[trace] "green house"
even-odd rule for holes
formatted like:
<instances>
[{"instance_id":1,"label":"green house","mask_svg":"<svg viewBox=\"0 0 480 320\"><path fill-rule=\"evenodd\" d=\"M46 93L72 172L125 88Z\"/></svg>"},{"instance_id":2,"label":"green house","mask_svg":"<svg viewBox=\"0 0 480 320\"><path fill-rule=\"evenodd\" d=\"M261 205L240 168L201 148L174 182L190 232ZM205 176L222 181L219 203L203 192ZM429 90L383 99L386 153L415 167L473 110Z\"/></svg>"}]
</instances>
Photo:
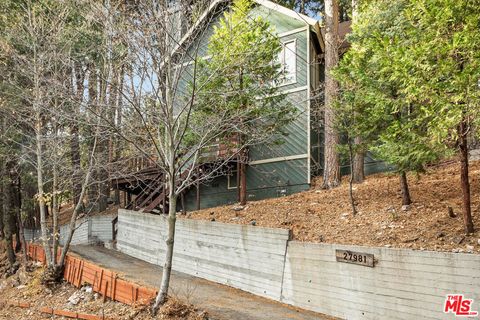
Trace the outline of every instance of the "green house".
<instances>
[{"instance_id":1,"label":"green house","mask_svg":"<svg viewBox=\"0 0 480 320\"><path fill-rule=\"evenodd\" d=\"M319 21L291 10L267 0L254 0L254 5L250 13L251 17L260 16L268 20L282 43L281 61L287 73L279 89L290 103L298 109L298 114L286 128L288 134L281 144L258 145L250 148L246 177L247 183L247 199L251 201L284 196L309 189L312 177L319 175L322 171L323 150L322 145L323 141L320 109L322 101L324 74L323 56L324 44ZM229 173L187 190L178 205L180 210L192 210L230 204L238 202L238 176L234 169ZM213 32L213 27L219 20L223 12L229 8L231 1L225 0L215 0L198 19L197 23L178 40L180 44L196 32L196 28L202 28L201 36L190 42L190 46L196 50L197 56L206 58L209 39ZM150 212L156 207L162 207L160 195L138 195L136 203L132 208ZM373 159L366 157L366 174L384 169ZM349 23L342 23L340 27L340 36L344 37L349 29ZM136 189L129 186L123 190L133 191ZM175 28L181 31L182 27L180 22ZM158 201L146 201L155 197ZM178 85L185 87L185 82ZM163 204L165 205L165 198L163 194Z\"/></svg>"},{"instance_id":2,"label":"green house","mask_svg":"<svg viewBox=\"0 0 480 320\"><path fill-rule=\"evenodd\" d=\"M286 95L286 99L298 109L298 116L289 124L287 129L288 135L283 138L283 143L278 144L258 145L250 148L247 170L247 200L256 200L282 196L309 189L312 175L316 169L320 152L318 136L311 133L311 97L320 92L322 77L321 55L323 44L318 21L269 1L257 0L250 13L251 17L260 16L268 20L278 36L282 44L282 51L279 59L287 71L278 91ZM186 210L193 210L197 208L199 199L200 207L203 208L234 203L238 201L237 174L234 170L225 175L200 185L199 190L192 188L184 195L184 206ZM201 41L199 52L200 56L205 54L209 39L213 31L213 27L221 15L222 10L228 10L228 1L216 1L209 8L210 12L215 12L216 17L209 16L207 11L203 17L208 17L208 25L202 27L208 29L198 41ZM196 41L192 46L197 47Z\"/></svg>"}]
</instances>

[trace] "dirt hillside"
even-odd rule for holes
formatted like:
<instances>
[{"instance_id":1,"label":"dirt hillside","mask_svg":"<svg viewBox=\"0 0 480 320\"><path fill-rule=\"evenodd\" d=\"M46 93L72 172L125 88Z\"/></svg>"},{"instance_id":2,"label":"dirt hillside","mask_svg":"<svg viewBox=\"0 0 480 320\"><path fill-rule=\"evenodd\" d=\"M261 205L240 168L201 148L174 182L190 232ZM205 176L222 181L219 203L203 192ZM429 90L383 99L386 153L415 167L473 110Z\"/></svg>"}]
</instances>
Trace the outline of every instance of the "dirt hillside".
<instances>
[{"instance_id":1,"label":"dirt hillside","mask_svg":"<svg viewBox=\"0 0 480 320\"><path fill-rule=\"evenodd\" d=\"M348 193L347 176L340 187L332 190L320 190L319 181L308 191L285 197L251 202L241 211L234 210L234 206L217 207L188 213L186 218L210 220L267 227L290 228L293 233L293 238L301 241L411 248L429 250L480 253L480 167L480 161L471 162L470 175L472 198L472 212L477 232L465 236L461 211L461 192L459 178L459 164L455 162L446 163L429 168L426 174L408 176L411 195L413 203L408 210L402 210L400 189L398 176L391 174L380 174L369 176L364 183L356 185L354 193L358 203L359 214L352 216ZM456 218L451 218L448 213L448 206L453 208Z\"/></svg>"}]
</instances>

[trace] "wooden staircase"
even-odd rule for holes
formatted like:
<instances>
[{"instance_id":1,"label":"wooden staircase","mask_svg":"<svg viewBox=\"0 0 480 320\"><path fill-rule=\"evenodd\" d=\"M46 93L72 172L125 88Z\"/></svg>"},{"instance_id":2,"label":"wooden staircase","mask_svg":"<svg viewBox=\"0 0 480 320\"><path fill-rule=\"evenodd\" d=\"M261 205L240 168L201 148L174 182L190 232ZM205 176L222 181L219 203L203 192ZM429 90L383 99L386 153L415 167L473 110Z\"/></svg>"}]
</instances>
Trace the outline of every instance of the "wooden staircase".
<instances>
[{"instance_id":1,"label":"wooden staircase","mask_svg":"<svg viewBox=\"0 0 480 320\"><path fill-rule=\"evenodd\" d=\"M128 176L112 180L113 186L119 190L125 192L125 208L132 210L140 210L147 213L167 213L168 203L168 189L166 186L166 175L155 163L155 157L151 157L145 160L141 158L127 160L129 163L126 169L131 172ZM236 161L234 157L240 152L237 147L237 138L233 137L231 139L224 142L205 147L200 157L200 164L194 167L191 166L184 169L178 180L181 181L188 178L190 172L205 169L214 164L229 159Z\"/></svg>"}]
</instances>

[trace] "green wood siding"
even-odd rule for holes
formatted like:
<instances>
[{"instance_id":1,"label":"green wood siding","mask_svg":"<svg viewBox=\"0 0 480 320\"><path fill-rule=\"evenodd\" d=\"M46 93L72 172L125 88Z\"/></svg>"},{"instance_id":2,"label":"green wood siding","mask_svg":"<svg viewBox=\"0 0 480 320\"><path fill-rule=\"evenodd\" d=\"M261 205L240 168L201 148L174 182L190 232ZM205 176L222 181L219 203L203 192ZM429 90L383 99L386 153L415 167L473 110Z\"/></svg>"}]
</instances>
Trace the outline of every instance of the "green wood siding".
<instances>
[{"instance_id":1,"label":"green wood siding","mask_svg":"<svg viewBox=\"0 0 480 320\"><path fill-rule=\"evenodd\" d=\"M307 141L307 121L308 116L306 111L307 109L307 89L297 92L286 95L286 99L296 107L298 111L295 119L287 126L285 130L287 134L286 136L280 136L271 139L276 142L271 144L264 144L252 147L250 151L250 159L253 161L265 159L306 154L308 150Z\"/></svg>"},{"instance_id":2,"label":"green wood siding","mask_svg":"<svg viewBox=\"0 0 480 320\"><path fill-rule=\"evenodd\" d=\"M252 165L247 167L247 194L249 200L258 200L288 195L309 189L307 181L306 159L296 159L298 160L281 161L281 162ZM227 177L218 177L212 181L200 185L200 200L201 208L207 208L222 205L232 204L237 202L237 189L227 189ZM185 206L187 211L196 210L196 188L192 187L185 195ZM180 203L178 208L181 209Z\"/></svg>"},{"instance_id":3,"label":"green wood siding","mask_svg":"<svg viewBox=\"0 0 480 320\"><path fill-rule=\"evenodd\" d=\"M252 17L259 16L268 20L275 29L276 33L282 33L301 28L307 26L304 22L282 14L278 12L267 8L262 6L258 6L253 9L251 13Z\"/></svg>"},{"instance_id":4,"label":"green wood siding","mask_svg":"<svg viewBox=\"0 0 480 320\"><path fill-rule=\"evenodd\" d=\"M268 161L273 158L304 155L308 154L308 137L310 128L308 126L308 95L307 82L309 64L308 59L309 44L308 42L307 25L301 21L284 15L261 6L257 6L251 11L252 16L261 16L269 20L274 28L276 33L279 34L303 28L298 32L280 38L284 42L295 40L296 46L296 81L290 84L282 85L279 90L286 93L286 99L297 108L298 113L293 121L286 128L287 135L281 137L282 143L269 143L255 146L250 149L250 161L256 161L261 160ZM308 159L306 156L300 159L278 161L274 162L248 165L247 170L247 191L249 200L256 200L287 195L308 189L309 183ZM205 208L222 205L237 203L237 189L227 189L227 177L219 177L210 182L202 184L200 188L201 208ZM205 56L209 38L213 32L213 25L218 22L219 16L211 24L200 39L191 47L196 47L199 42L199 56ZM184 199L186 210L196 210L196 190L193 186L185 195ZM186 92L186 84L190 76L186 75L184 81L179 84L179 92ZM188 66L185 70L192 70ZM190 49L192 54L194 49Z\"/></svg>"}]
</instances>

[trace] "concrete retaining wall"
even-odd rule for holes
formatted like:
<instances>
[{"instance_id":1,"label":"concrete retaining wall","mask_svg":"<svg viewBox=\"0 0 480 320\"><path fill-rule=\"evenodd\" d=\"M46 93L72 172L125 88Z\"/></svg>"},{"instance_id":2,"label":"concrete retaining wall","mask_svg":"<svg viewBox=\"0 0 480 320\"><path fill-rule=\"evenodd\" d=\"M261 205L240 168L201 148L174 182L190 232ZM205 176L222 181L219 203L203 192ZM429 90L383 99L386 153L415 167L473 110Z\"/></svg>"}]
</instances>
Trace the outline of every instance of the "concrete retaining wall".
<instances>
[{"instance_id":1,"label":"concrete retaining wall","mask_svg":"<svg viewBox=\"0 0 480 320\"><path fill-rule=\"evenodd\" d=\"M289 238L289 231L284 229L262 228L250 226L208 222L196 220L177 219L173 266L174 270L224 284L276 300L280 300L284 261L287 242ZM163 265L166 247L165 242L167 231L167 222L165 217L124 210L120 210L117 243L117 248L125 253L155 264Z\"/></svg>"},{"instance_id":2,"label":"concrete retaining wall","mask_svg":"<svg viewBox=\"0 0 480 320\"><path fill-rule=\"evenodd\" d=\"M41 235L41 234L40 230L32 229L24 229L24 236L26 241L32 241L39 238Z\"/></svg>"},{"instance_id":3,"label":"concrete retaining wall","mask_svg":"<svg viewBox=\"0 0 480 320\"><path fill-rule=\"evenodd\" d=\"M82 219L76 222L76 229L74 233L72 238L71 245L88 244L89 242L90 227L91 227L89 219ZM69 225L64 225L60 227L60 239L59 241L60 245L64 245L69 233Z\"/></svg>"},{"instance_id":4,"label":"concrete retaining wall","mask_svg":"<svg viewBox=\"0 0 480 320\"><path fill-rule=\"evenodd\" d=\"M453 314L445 315L443 309L446 294L460 293L475 301L474 310L480 312L480 255L409 250L405 249L375 248L329 244L317 244L288 241L289 234L287 230L227 224L194 220L178 219L173 268L178 271L242 289L246 291L306 309L346 319L451 319ZM165 217L122 210L119 213L118 250L154 264L163 264L165 249L166 221ZM374 268L358 265L336 262L335 249L341 249L374 254L376 263Z\"/></svg>"},{"instance_id":5,"label":"concrete retaining wall","mask_svg":"<svg viewBox=\"0 0 480 320\"><path fill-rule=\"evenodd\" d=\"M467 297L475 300L475 311L478 307L480 299L480 255L407 250L407 249L375 248L326 244L315 244L292 241L288 243L282 295L283 302L311 310L347 319L451 319L452 315L444 315L443 310L446 294L462 293ZM374 268L337 262L335 256L335 249L341 249L374 254L377 261Z\"/></svg>"},{"instance_id":6,"label":"concrete retaining wall","mask_svg":"<svg viewBox=\"0 0 480 320\"><path fill-rule=\"evenodd\" d=\"M112 230L112 220L114 219L115 215L104 215L100 216L93 216L83 219L77 220L77 228L73 236L71 244L73 245L86 244L93 244L111 241L113 239ZM41 237L41 230L24 229L25 239L29 241L35 240ZM64 244L69 232L69 228L68 225L60 226L60 245Z\"/></svg>"},{"instance_id":7,"label":"concrete retaining wall","mask_svg":"<svg viewBox=\"0 0 480 320\"><path fill-rule=\"evenodd\" d=\"M102 215L100 216L96 216L90 217L90 230L89 243L105 243L109 241L112 241L113 237L112 230L112 221L115 217L115 215Z\"/></svg>"}]
</instances>

